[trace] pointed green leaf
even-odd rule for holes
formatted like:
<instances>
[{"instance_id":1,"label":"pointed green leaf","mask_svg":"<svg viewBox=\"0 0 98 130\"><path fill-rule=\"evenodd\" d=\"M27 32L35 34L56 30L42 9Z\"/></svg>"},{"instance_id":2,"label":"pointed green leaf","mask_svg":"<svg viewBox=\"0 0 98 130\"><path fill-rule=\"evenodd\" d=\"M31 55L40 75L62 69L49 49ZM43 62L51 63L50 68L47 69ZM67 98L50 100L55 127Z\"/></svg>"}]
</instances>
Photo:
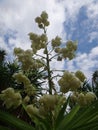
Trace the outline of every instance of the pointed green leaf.
<instances>
[{"instance_id":1,"label":"pointed green leaf","mask_svg":"<svg viewBox=\"0 0 98 130\"><path fill-rule=\"evenodd\" d=\"M81 130L79 129L84 130L89 130L89 128L92 130L97 126L96 123L97 121L98 123L98 102L94 102L96 103L89 105L91 106L80 108L79 110L76 114L71 121L69 125L66 125L66 130Z\"/></svg>"},{"instance_id":2,"label":"pointed green leaf","mask_svg":"<svg viewBox=\"0 0 98 130\"><path fill-rule=\"evenodd\" d=\"M57 130L61 130L65 129L68 130L67 127L71 121L77 113L79 111L80 107L81 106L77 105L66 115L65 116L64 118L58 127Z\"/></svg>"},{"instance_id":3,"label":"pointed green leaf","mask_svg":"<svg viewBox=\"0 0 98 130\"><path fill-rule=\"evenodd\" d=\"M34 122L43 128L42 130L51 130L51 126L48 120L48 118L43 118L37 115L34 116L36 121Z\"/></svg>"},{"instance_id":4,"label":"pointed green leaf","mask_svg":"<svg viewBox=\"0 0 98 130\"><path fill-rule=\"evenodd\" d=\"M55 123L55 124L56 129L62 120L63 120L67 106L68 106L69 100L70 97L69 96L67 100L61 109L58 115Z\"/></svg>"},{"instance_id":5,"label":"pointed green leaf","mask_svg":"<svg viewBox=\"0 0 98 130\"><path fill-rule=\"evenodd\" d=\"M19 130L35 130L34 127L33 127L27 123L22 120L19 119L6 112L0 110L0 121L4 122L4 123L9 125L10 126L18 129Z\"/></svg>"},{"instance_id":6,"label":"pointed green leaf","mask_svg":"<svg viewBox=\"0 0 98 130\"><path fill-rule=\"evenodd\" d=\"M72 122L70 126L75 128L76 127L82 124L83 126L83 124L98 120L98 102L94 102L96 103L89 105L91 106L85 107L81 109L80 110L77 114L75 118L74 116L74 120L73 118Z\"/></svg>"}]
</instances>

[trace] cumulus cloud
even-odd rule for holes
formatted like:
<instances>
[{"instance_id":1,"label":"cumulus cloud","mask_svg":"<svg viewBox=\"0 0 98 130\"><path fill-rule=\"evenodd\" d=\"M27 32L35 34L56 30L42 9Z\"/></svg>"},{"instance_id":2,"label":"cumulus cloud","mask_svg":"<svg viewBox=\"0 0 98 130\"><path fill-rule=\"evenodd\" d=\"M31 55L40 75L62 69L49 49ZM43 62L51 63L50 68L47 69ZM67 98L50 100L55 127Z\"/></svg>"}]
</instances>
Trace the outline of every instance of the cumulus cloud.
<instances>
[{"instance_id":1,"label":"cumulus cloud","mask_svg":"<svg viewBox=\"0 0 98 130\"><path fill-rule=\"evenodd\" d=\"M94 31L90 33L89 35L90 39L89 37L89 42L91 42L98 37L98 32Z\"/></svg>"},{"instance_id":2,"label":"cumulus cloud","mask_svg":"<svg viewBox=\"0 0 98 130\"><path fill-rule=\"evenodd\" d=\"M97 15L98 17L98 1L97 1L95 2L94 2L88 6L87 14L89 17L94 19Z\"/></svg>"},{"instance_id":3,"label":"cumulus cloud","mask_svg":"<svg viewBox=\"0 0 98 130\"><path fill-rule=\"evenodd\" d=\"M27 1L28 0L15 1L17 0L11 0L7 1L5 0L0 3L0 12L3 12L1 13L0 14L0 35L4 42L0 45L0 47L5 48L5 46L7 46L6 48L8 52L11 51L9 52L13 52L13 48L16 47L21 47L24 49L30 48L31 43L28 37L28 33L31 32L39 33L43 32L39 29L38 29L36 24L34 20L43 10L46 10L48 12L49 16L49 20L51 20L51 23L47 33L48 33L49 38L55 37L57 35L61 35L63 28L63 23L65 19L64 18L64 8L62 8L62 4L61 6L57 1L53 0L47 1L47 2L43 0L36 0L35 2L31 0ZM12 30L10 31L15 32L17 33L13 33L13 36L15 37L8 37L8 42L5 41L5 36L8 35L8 30ZM9 43L9 47L8 45ZM8 53L10 54L12 53Z\"/></svg>"},{"instance_id":4,"label":"cumulus cloud","mask_svg":"<svg viewBox=\"0 0 98 130\"><path fill-rule=\"evenodd\" d=\"M87 54L88 53L78 53L76 57L76 58L71 61L69 61L65 63L66 69L67 69L74 72L77 70L82 70L85 74L87 77L87 78L91 78L93 73L93 70L94 72L97 68L98 70L98 46L94 48Z\"/></svg>"},{"instance_id":5,"label":"cumulus cloud","mask_svg":"<svg viewBox=\"0 0 98 130\"><path fill-rule=\"evenodd\" d=\"M95 1L93 0L82 0L84 1L78 0L47 0L49 1L43 0L38 0L34 1L30 0L29 1L25 0L17 1L19 0L12 0L6 1L8 0L6 0L0 1L0 47L4 48L8 50L8 51L10 55L14 47L21 47L24 49L30 48L30 42L27 34L30 32L41 33L41 30L38 29L36 24L34 21L35 17L39 15L44 10L46 10L49 16L50 24L49 28L47 32L50 39L56 36L56 35L60 35L66 42L66 31L64 28L64 22L70 20L75 21L77 18L77 16L81 7L86 6L87 8L87 14L89 18L96 18L93 16L97 16L98 12L97 5L98 7L98 4L93 2ZM96 60L92 58L90 58L95 56L96 49L94 47L89 54L83 53L85 54L78 54L78 57L74 60L69 62L69 64L67 61L67 68L73 70L77 69L76 68L76 67L81 69L87 72L88 73L91 68L93 68L97 61ZM8 34L8 30L11 30L13 33L13 37L9 35L6 43L5 36L7 36ZM90 34L90 36L92 36L90 40L92 40L95 38L96 34L94 33ZM64 63L56 65L54 64L57 69L58 65L62 68L64 67ZM89 65L89 63L91 63L94 65ZM75 62L76 66L74 64ZM86 67L85 65L86 63Z\"/></svg>"},{"instance_id":6,"label":"cumulus cloud","mask_svg":"<svg viewBox=\"0 0 98 130\"><path fill-rule=\"evenodd\" d=\"M32 1L32 0L27 1L25 0L18 1L14 0L11 0L7 1L5 0L1 2L0 7L0 15L1 19L0 20L0 25L4 27L3 31L5 31L10 28L11 29L17 31L17 37L21 39L22 41L27 42L27 34L31 31L39 32L35 23L34 20L36 16L40 15L41 11L45 10L48 12L49 16L49 18L51 22L48 33L50 36L51 37L52 37L58 34L58 35L62 35L62 31L64 31L63 25L64 21L65 21L70 17L76 17L79 10L83 5L90 5L93 0L89 1L90 0L85 0L81 2L80 0L79 1L75 0L68 0L64 1L50 0L49 1L41 0Z\"/></svg>"},{"instance_id":7,"label":"cumulus cloud","mask_svg":"<svg viewBox=\"0 0 98 130\"><path fill-rule=\"evenodd\" d=\"M8 48L7 43L6 45L2 37L0 37L0 48L3 49L3 47L6 51Z\"/></svg>"}]
</instances>

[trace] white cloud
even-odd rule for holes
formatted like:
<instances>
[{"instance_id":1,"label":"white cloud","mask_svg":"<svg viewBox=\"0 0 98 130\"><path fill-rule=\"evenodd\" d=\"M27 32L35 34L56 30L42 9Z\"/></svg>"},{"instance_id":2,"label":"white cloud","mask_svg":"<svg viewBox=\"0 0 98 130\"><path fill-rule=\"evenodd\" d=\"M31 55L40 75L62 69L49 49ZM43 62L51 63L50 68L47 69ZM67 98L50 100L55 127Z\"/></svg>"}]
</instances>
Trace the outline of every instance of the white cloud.
<instances>
[{"instance_id":1,"label":"white cloud","mask_svg":"<svg viewBox=\"0 0 98 130\"><path fill-rule=\"evenodd\" d=\"M96 58L97 57L98 59L98 46L97 46L91 50L90 57L92 58Z\"/></svg>"},{"instance_id":2,"label":"white cloud","mask_svg":"<svg viewBox=\"0 0 98 130\"><path fill-rule=\"evenodd\" d=\"M25 49L29 48L30 46L30 42L27 35L30 32L40 33L41 32L37 27L37 26L34 21L35 17L39 15L40 15L41 11L46 10L48 13L49 14L50 26L48 30L49 39L50 38L54 37L57 35L61 35L66 42L66 30L64 30L64 28L63 23L69 19L73 20L74 22L77 18L77 16L81 7L83 6L87 6L88 8L88 14L89 18L92 18L93 16L97 16L98 12L97 4L93 4L94 0L49 0L48 1L44 0L35 0L37 1L29 0L19 0L21 1L15 0L8 0L10 1L5 0L0 3L0 35L1 37L0 42L0 46L7 49L10 53L10 49L6 42L3 40L5 34L6 34L8 29L10 29L17 32L16 34L12 34L16 36L16 38L9 37L9 44L13 46L21 47ZM92 60L95 55L96 50L95 48L89 53L91 54L79 54L77 58L73 61L76 62L77 68L81 69L86 72L89 73L91 68L93 68L96 63L98 63L95 59L93 60ZM67 62L67 68L73 70L75 70L75 67L73 62L71 60L68 64ZM55 65L55 62L54 65L57 69L59 65L61 69L62 67L63 69L64 63L61 65L62 64ZM93 32L91 39L89 40L93 40L95 35Z\"/></svg>"},{"instance_id":3,"label":"white cloud","mask_svg":"<svg viewBox=\"0 0 98 130\"><path fill-rule=\"evenodd\" d=\"M0 37L0 47L1 49L5 48L6 51L8 48L8 47L5 43L2 37Z\"/></svg>"},{"instance_id":4,"label":"white cloud","mask_svg":"<svg viewBox=\"0 0 98 130\"><path fill-rule=\"evenodd\" d=\"M36 0L35 2L31 0L27 1L28 0L23 0L19 1L15 0L9 0L9 2L7 1L2 2L0 6L0 12L3 12L1 13L0 14L0 31L1 29L0 34L5 34L8 28L9 29L17 31L17 38L13 40L16 42L14 42L15 46L17 46L17 42L20 41L20 45L21 47L21 43L28 44L26 45L30 44L30 40L29 42L27 34L32 31L37 32L35 33L39 33L41 32L37 27L37 26L34 21L35 17L38 17L36 16L40 15L41 11L45 10L47 11L49 15L49 19L51 19L51 25L50 25L48 33L50 38L53 38L51 37L61 33L63 29L64 15L64 8L54 0L47 1L47 2L43 0ZM22 46L25 50L26 49L25 46Z\"/></svg>"},{"instance_id":5,"label":"white cloud","mask_svg":"<svg viewBox=\"0 0 98 130\"><path fill-rule=\"evenodd\" d=\"M79 70L83 71L88 78L91 78L93 71L96 71L94 70L98 69L98 46L94 48L89 52L91 53L86 54L88 53L78 53L76 57L76 58L71 61L68 62L64 65L66 65L66 69L67 69L74 72L79 69Z\"/></svg>"},{"instance_id":6,"label":"white cloud","mask_svg":"<svg viewBox=\"0 0 98 130\"><path fill-rule=\"evenodd\" d=\"M98 37L98 32L94 31L90 33L89 36L90 38L88 42L91 42Z\"/></svg>"},{"instance_id":7,"label":"white cloud","mask_svg":"<svg viewBox=\"0 0 98 130\"><path fill-rule=\"evenodd\" d=\"M2 23L4 28L6 27L5 31L10 28L11 29L17 31L17 36L20 40L21 38L20 45L22 41L23 42L27 42L28 45L28 39L27 34L32 31L36 32L40 32L38 28L37 30L37 26L34 21L34 20L36 16L40 15L41 11L45 10L48 12L49 16L49 17L51 24L49 28L48 33L50 37L51 38L55 36L56 35L60 35L62 36L64 32L63 24L69 17L73 18L74 21L78 13L80 8L84 5L90 5L93 0L82 0L84 1L78 0L70 0L62 1L58 2L57 0L51 0L47 1L43 0L35 0L37 1L28 0L30 1L24 0L19 1L15 0L11 0L7 1L5 0L5 1L1 3L0 8L0 26ZM65 34L64 36L66 36Z\"/></svg>"},{"instance_id":8,"label":"white cloud","mask_svg":"<svg viewBox=\"0 0 98 130\"><path fill-rule=\"evenodd\" d=\"M87 14L89 18L96 18L94 17L98 16L98 3L97 2L90 4L88 7Z\"/></svg>"},{"instance_id":9,"label":"white cloud","mask_svg":"<svg viewBox=\"0 0 98 130\"><path fill-rule=\"evenodd\" d=\"M9 58L10 59L13 58L12 54L12 50L8 48L10 47L6 44L5 43L4 39L1 37L0 38L0 47L1 51L3 48L6 52L7 53L6 58ZM10 58L9 57L10 55Z\"/></svg>"}]
</instances>

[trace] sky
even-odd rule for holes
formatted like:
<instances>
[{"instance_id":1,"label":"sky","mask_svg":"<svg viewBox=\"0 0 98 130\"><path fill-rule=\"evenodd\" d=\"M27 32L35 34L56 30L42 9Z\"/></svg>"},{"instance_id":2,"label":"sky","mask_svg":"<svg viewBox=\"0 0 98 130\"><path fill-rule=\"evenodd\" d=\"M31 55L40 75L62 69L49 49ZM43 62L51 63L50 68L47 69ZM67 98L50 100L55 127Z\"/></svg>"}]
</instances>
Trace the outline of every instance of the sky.
<instances>
[{"instance_id":1,"label":"sky","mask_svg":"<svg viewBox=\"0 0 98 130\"><path fill-rule=\"evenodd\" d=\"M41 14L42 11L46 11L48 13L49 17L50 25L48 29L47 28L47 33L50 39L51 39L58 35L61 37L63 41L72 40L77 40L78 42L78 47L75 59L74 59L70 61L62 61L62 63L58 62L59 63L53 62L51 66L54 66L54 68L59 69L66 69L70 71L74 71L79 70L83 71L88 78L92 78L91 77L94 71L98 69L98 0L27 0L0 0L0 48L6 50L10 59L12 58L13 51L14 47L20 47L25 50L30 48L31 43L28 36L28 33L32 32L37 33L41 33L41 30L38 29L34 19Z\"/></svg>"}]
</instances>

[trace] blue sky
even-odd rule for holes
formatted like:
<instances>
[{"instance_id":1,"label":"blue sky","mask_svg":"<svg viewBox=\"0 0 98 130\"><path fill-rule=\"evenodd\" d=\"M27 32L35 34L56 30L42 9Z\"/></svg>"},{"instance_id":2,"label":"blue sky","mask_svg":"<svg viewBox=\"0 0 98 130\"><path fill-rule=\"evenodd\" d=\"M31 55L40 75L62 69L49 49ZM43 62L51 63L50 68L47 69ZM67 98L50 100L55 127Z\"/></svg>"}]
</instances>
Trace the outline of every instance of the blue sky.
<instances>
[{"instance_id":1,"label":"blue sky","mask_svg":"<svg viewBox=\"0 0 98 130\"><path fill-rule=\"evenodd\" d=\"M78 40L78 47L77 54L76 58L71 61L62 61L62 65L61 63L52 63L52 67L53 66L60 69L64 68L69 70L70 71L75 71L79 69L83 71L86 75L87 77L91 77L92 73L97 69L98 69L98 1L96 0L35 0L37 1L32 0L26 1L28 0L20 0L22 1L14 0L0 0L0 48L1 48L5 49L8 53L9 57L11 57L13 53L13 48L16 47L20 47L24 49L26 49L30 48L30 41L28 37L28 33L30 32L41 33L37 27L37 26L34 21L35 17L39 15L44 10L46 10L49 16L50 24L50 25L47 32L50 40L51 39L53 38L57 35L61 36L64 41L66 41L70 39L73 40Z\"/></svg>"},{"instance_id":2,"label":"blue sky","mask_svg":"<svg viewBox=\"0 0 98 130\"><path fill-rule=\"evenodd\" d=\"M69 38L73 40L76 40L77 39L79 43L78 48L79 51L83 53L84 52L89 53L92 48L97 46L98 44L98 38L97 36L98 30L98 26L96 26L96 25L98 21L98 14L96 18L97 19L90 19L88 15L87 14L87 8L86 6L82 6L80 9L78 14L77 17L76 21L73 22L73 20L72 22L70 18L67 22L67 24L65 20L64 27L67 33L67 39L69 39ZM91 39L91 34L93 33L97 34L96 35L95 37ZM74 28L74 30L71 29Z\"/></svg>"}]
</instances>

